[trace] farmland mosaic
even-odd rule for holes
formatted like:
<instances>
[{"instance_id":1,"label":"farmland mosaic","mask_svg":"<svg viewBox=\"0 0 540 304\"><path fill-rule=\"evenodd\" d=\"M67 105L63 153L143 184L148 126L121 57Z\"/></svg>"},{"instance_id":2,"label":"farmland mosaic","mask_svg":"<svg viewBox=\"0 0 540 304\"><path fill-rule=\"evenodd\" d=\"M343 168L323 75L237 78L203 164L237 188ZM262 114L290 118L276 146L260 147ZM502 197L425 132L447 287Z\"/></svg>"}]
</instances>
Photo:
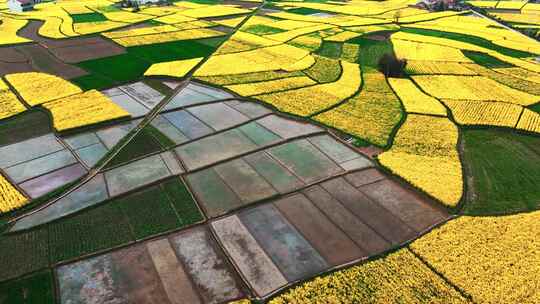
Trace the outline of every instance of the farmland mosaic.
<instances>
[{"instance_id":1,"label":"farmland mosaic","mask_svg":"<svg viewBox=\"0 0 540 304\"><path fill-rule=\"evenodd\" d=\"M292 1L270 0L56 0L0 0L0 303L29 304L120 303L239 303L502 303L537 304L540 298L540 3L536 0L396 0Z\"/></svg>"}]
</instances>

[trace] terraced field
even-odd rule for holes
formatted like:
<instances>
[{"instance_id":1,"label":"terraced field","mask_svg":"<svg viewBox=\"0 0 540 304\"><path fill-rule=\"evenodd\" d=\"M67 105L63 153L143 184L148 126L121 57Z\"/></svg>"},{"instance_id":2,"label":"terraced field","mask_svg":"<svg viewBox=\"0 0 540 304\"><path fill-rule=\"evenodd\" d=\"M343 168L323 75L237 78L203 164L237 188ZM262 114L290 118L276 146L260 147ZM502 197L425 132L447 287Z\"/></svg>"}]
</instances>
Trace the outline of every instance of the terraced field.
<instances>
[{"instance_id":1,"label":"terraced field","mask_svg":"<svg viewBox=\"0 0 540 304\"><path fill-rule=\"evenodd\" d=\"M515 1L469 1L472 10L430 12L402 0L329 2L323 1L176 1L168 5L142 5L138 9L126 8L107 0L60 1L36 4L34 10L16 14L0 2L0 303L408 303L536 303L540 297L539 212L540 42L495 21L494 14L517 29L523 24L534 25L535 4Z\"/></svg>"}]
</instances>

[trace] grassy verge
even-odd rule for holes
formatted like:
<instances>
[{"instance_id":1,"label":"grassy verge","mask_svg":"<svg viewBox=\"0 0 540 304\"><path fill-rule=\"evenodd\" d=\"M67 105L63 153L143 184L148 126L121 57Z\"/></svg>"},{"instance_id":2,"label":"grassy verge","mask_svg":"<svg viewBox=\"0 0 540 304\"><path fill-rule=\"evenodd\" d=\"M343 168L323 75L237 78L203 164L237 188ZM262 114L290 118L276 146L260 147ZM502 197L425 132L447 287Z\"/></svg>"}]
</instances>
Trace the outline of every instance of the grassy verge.
<instances>
[{"instance_id":1,"label":"grassy verge","mask_svg":"<svg viewBox=\"0 0 540 304\"><path fill-rule=\"evenodd\" d=\"M83 14L74 14L69 16L73 19L73 23L81 23L94 22L98 22L107 21L108 19L103 15L99 13L87 13Z\"/></svg>"}]
</instances>

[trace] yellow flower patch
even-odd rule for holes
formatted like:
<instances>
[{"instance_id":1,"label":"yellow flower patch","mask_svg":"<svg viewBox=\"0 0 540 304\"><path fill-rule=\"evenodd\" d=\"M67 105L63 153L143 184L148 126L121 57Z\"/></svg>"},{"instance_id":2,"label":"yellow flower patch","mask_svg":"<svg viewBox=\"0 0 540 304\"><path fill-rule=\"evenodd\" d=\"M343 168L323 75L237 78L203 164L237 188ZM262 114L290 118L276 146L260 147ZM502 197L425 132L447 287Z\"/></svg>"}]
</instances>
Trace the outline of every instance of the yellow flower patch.
<instances>
[{"instance_id":1,"label":"yellow flower patch","mask_svg":"<svg viewBox=\"0 0 540 304\"><path fill-rule=\"evenodd\" d=\"M243 52L228 54L221 54L212 56L204 65L195 72L195 76L209 76L226 75L277 70L290 66L301 60L305 60L305 56L310 56L308 51L287 45L276 45L278 46L265 47Z\"/></svg>"},{"instance_id":2,"label":"yellow flower patch","mask_svg":"<svg viewBox=\"0 0 540 304\"><path fill-rule=\"evenodd\" d=\"M344 42L351 39L361 36L362 34L354 32L348 31L343 31L343 32L327 37L323 40L337 42Z\"/></svg>"},{"instance_id":3,"label":"yellow flower patch","mask_svg":"<svg viewBox=\"0 0 540 304\"><path fill-rule=\"evenodd\" d=\"M242 16L241 17L231 18L220 20L213 20L213 22L217 24L234 28L235 27L239 25L246 17Z\"/></svg>"},{"instance_id":4,"label":"yellow flower patch","mask_svg":"<svg viewBox=\"0 0 540 304\"><path fill-rule=\"evenodd\" d=\"M214 17L232 15L249 13L252 11L245 9L227 5L214 5L210 6L187 10L182 12L183 15L193 18L197 18Z\"/></svg>"},{"instance_id":5,"label":"yellow flower patch","mask_svg":"<svg viewBox=\"0 0 540 304\"><path fill-rule=\"evenodd\" d=\"M400 121L402 115L399 101L395 95L388 86L382 73L364 73L364 85L360 93L354 96L346 102L339 106L329 111L324 112L314 117L315 120L360 138L367 140L372 143L381 146L387 145L391 133L396 124Z\"/></svg>"},{"instance_id":6,"label":"yellow flower patch","mask_svg":"<svg viewBox=\"0 0 540 304\"><path fill-rule=\"evenodd\" d=\"M20 73L5 75L6 79L14 88L18 92L25 102L32 106L38 105L54 99L56 99L83 92L80 88L59 77L48 74L35 72L30 72L26 73Z\"/></svg>"},{"instance_id":7,"label":"yellow flower patch","mask_svg":"<svg viewBox=\"0 0 540 304\"><path fill-rule=\"evenodd\" d=\"M451 110L454 118L457 123L463 125L488 125L514 128L518 122L518 120L523 110L523 107L513 104L498 102L469 101L461 100L442 100Z\"/></svg>"},{"instance_id":8,"label":"yellow flower patch","mask_svg":"<svg viewBox=\"0 0 540 304\"><path fill-rule=\"evenodd\" d=\"M123 11L105 12L103 14L104 16L111 21L127 23L136 23L148 20L153 18L153 16L144 14L140 14L132 12L121 10Z\"/></svg>"},{"instance_id":9,"label":"yellow flower patch","mask_svg":"<svg viewBox=\"0 0 540 304\"><path fill-rule=\"evenodd\" d=\"M27 20L20 20L9 18L4 16L0 16L0 33L2 33L0 37L0 45L14 44L19 43L29 42L32 41L22 37L17 36L17 31L24 27L28 22Z\"/></svg>"},{"instance_id":10,"label":"yellow flower patch","mask_svg":"<svg viewBox=\"0 0 540 304\"><path fill-rule=\"evenodd\" d=\"M321 37L316 36L312 35L305 35L296 38L290 41L288 41L288 44L311 51L315 51L316 50L321 46L322 42L322 41Z\"/></svg>"},{"instance_id":11,"label":"yellow flower patch","mask_svg":"<svg viewBox=\"0 0 540 304\"><path fill-rule=\"evenodd\" d=\"M274 92L281 91L303 87L318 84L310 78L305 76L299 76L297 77L291 77L275 80L244 84L230 85L225 87L235 92L242 96L250 96Z\"/></svg>"},{"instance_id":12,"label":"yellow flower patch","mask_svg":"<svg viewBox=\"0 0 540 304\"><path fill-rule=\"evenodd\" d=\"M124 30L109 32L102 33L102 36L113 39L118 38L136 36L155 34L170 32L179 31L180 29L174 26L170 25L160 25L162 26L157 26L138 28L128 30Z\"/></svg>"},{"instance_id":13,"label":"yellow flower patch","mask_svg":"<svg viewBox=\"0 0 540 304\"><path fill-rule=\"evenodd\" d=\"M535 73L522 68L514 67L510 67L512 68L495 68L491 70L493 70L499 73L500 73L515 77L520 78L527 81L534 82L540 84L540 73Z\"/></svg>"},{"instance_id":14,"label":"yellow flower patch","mask_svg":"<svg viewBox=\"0 0 540 304\"><path fill-rule=\"evenodd\" d=\"M529 94L540 96L540 84L524 80L523 77L519 77L519 75L525 75L530 76L539 75L539 74L525 70L521 68L510 68L516 75L507 73L509 72L502 73L482 66L477 64L466 64L465 66L469 69L476 72L480 75L494 80L502 84ZM538 77L538 81L540 82L540 77ZM539 102L540 101L540 97L538 97ZM504 70L503 68L498 70Z\"/></svg>"},{"instance_id":15,"label":"yellow flower patch","mask_svg":"<svg viewBox=\"0 0 540 304\"><path fill-rule=\"evenodd\" d=\"M4 176L0 174L0 212L4 213L18 208L24 205L28 202L27 198L25 197L12 185L9 182Z\"/></svg>"},{"instance_id":16,"label":"yellow flower patch","mask_svg":"<svg viewBox=\"0 0 540 304\"><path fill-rule=\"evenodd\" d=\"M174 24L183 22L194 21L198 19L186 16L185 16L180 13L177 13L165 16L164 16L154 19L156 21L167 24Z\"/></svg>"},{"instance_id":17,"label":"yellow flower patch","mask_svg":"<svg viewBox=\"0 0 540 304\"><path fill-rule=\"evenodd\" d=\"M469 100L492 101L500 101L518 104L525 106L540 102L540 97L533 95L514 89L488 78L479 76L465 76L443 75L423 75L421 76L412 76L416 83L425 91L429 94L441 99L454 99Z\"/></svg>"},{"instance_id":18,"label":"yellow flower patch","mask_svg":"<svg viewBox=\"0 0 540 304\"><path fill-rule=\"evenodd\" d=\"M464 297L429 268L408 249L401 249L384 257L313 279L298 286L271 300L268 304L304 304L335 303L423 303L427 304L440 303L470 303Z\"/></svg>"},{"instance_id":19,"label":"yellow flower patch","mask_svg":"<svg viewBox=\"0 0 540 304\"><path fill-rule=\"evenodd\" d=\"M417 60L440 61L467 62L471 62L459 49L427 43L421 43L393 38L395 36L392 36L392 44L393 44L395 53L398 58L403 58L409 60Z\"/></svg>"},{"instance_id":20,"label":"yellow flower patch","mask_svg":"<svg viewBox=\"0 0 540 304\"><path fill-rule=\"evenodd\" d=\"M361 84L360 69L357 64L346 62L341 62L343 72L340 78L335 82L317 85L278 93L261 95L255 97L274 106L279 110L301 116L308 116L325 109L355 94Z\"/></svg>"},{"instance_id":21,"label":"yellow flower patch","mask_svg":"<svg viewBox=\"0 0 540 304\"><path fill-rule=\"evenodd\" d=\"M453 62L439 62L435 61L415 60L408 60L405 68L407 73L411 75L434 74L461 75L478 75L475 71L469 69L461 63Z\"/></svg>"},{"instance_id":22,"label":"yellow flower patch","mask_svg":"<svg viewBox=\"0 0 540 304\"><path fill-rule=\"evenodd\" d=\"M222 36L226 34L225 33L217 31L210 29L200 28L202 29L192 29L174 32L161 33L157 34L139 36L125 37L112 39L117 43L125 47L139 46L144 45L160 43L183 40L189 40Z\"/></svg>"},{"instance_id":23,"label":"yellow flower patch","mask_svg":"<svg viewBox=\"0 0 540 304\"><path fill-rule=\"evenodd\" d=\"M182 60L158 63L152 65L144 74L146 76L162 76L183 77L197 65L204 57L197 58Z\"/></svg>"},{"instance_id":24,"label":"yellow flower patch","mask_svg":"<svg viewBox=\"0 0 540 304\"><path fill-rule=\"evenodd\" d=\"M448 118L409 114L405 122L396 135L391 149L378 156L380 163L415 186L436 198L446 205L452 207L457 205L461 198L463 190L463 183L461 165L457 149L458 135L458 129Z\"/></svg>"},{"instance_id":25,"label":"yellow flower patch","mask_svg":"<svg viewBox=\"0 0 540 304\"><path fill-rule=\"evenodd\" d=\"M71 4L64 3L66 4L62 4L62 7L67 13L71 15L76 14L86 14L93 13L95 12L84 5L81 5L77 3L75 4Z\"/></svg>"},{"instance_id":26,"label":"yellow flower patch","mask_svg":"<svg viewBox=\"0 0 540 304\"><path fill-rule=\"evenodd\" d=\"M524 109L523 113L518 123L517 128L523 130L533 132L540 133L540 114L536 112L534 112L528 109Z\"/></svg>"},{"instance_id":27,"label":"yellow flower patch","mask_svg":"<svg viewBox=\"0 0 540 304\"><path fill-rule=\"evenodd\" d=\"M6 118L14 115L26 110L25 106L21 103L15 95L10 91L8 87L3 80L0 79L0 119Z\"/></svg>"},{"instance_id":28,"label":"yellow flower patch","mask_svg":"<svg viewBox=\"0 0 540 304\"><path fill-rule=\"evenodd\" d=\"M444 225L421 238L410 245L411 249L419 255L451 282L472 296L474 303L511 303L530 304L537 303L540 298L540 288L538 288L538 275L540 271L540 241L538 237L540 233L540 211L516 215L488 217L475 217L463 216Z\"/></svg>"},{"instance_id":29,"label":"yellow flower patch","mask_svg":"<svg viewBox=\"0 0 540 304\"><path fill-rule=\"evenodd\" d=\"M56 130L63 131L93 124L130 116L129 113L114 103L107 97L98 91L93 90L45 103L43 106L51 112L53 119L53 124Z\"/></svg>"},{"instance_id":30,"label":"yellow flower patch","mask_svg":"<svg viewBox=\"0 0 540 304\"><path fill-rule=\"evenodd\" d=\"M228 85L248 83L264 81L268 81L278 79L297 76L304 76L303 72L297 71L293 72L271 71L266 72L248 73L244 74L226 75L219 76L199 77L196 78L206 82L218 85Z\"/></svg>"},{"instance_id":31,"label":"yellow flower patch","mask_svg":"<svg viewBox=\"0 0 540 304\"><path fill-rule=\"evenodd\" d=\"M428 114L446 116L447 114L446 108L436 99L427 95L418 89L418 88L410 79L402 78L388 78L389 83L401 100L407 112L411 113Z\"/></svg>"},{"instance_id":32,"label":"yellow flower patch","mask_svg":"<svg viewBox=\"0 0 540 304\"><path fill-rule=\"evenodd\" d=\"M282 42L286 42L291 40L297 37L311 33L312 33L327 29L334 28L334 26L325 24L320 24L318 25L310 26L284 32L280 33L272 34L264 36L269 39Z\"/></svg>"},{"instance_id":33,"label":"yellow flower patch","mask_svg":"<svg viewBox=\"0 0 540 304\"><path fill-rule=\"evenodd\" d=\"M341 58L344 60L351 62L357 62L360 50L360 46L357 44L345 43L342 45L342 49Z\"/></svg>"},{"instance_id":34,"label":"yellow flower patch","mask_svg":"<svg viewBox=\"0 0 540 304\"><path fill-rule=\"evenodd\" d=\"M73 24L73 28L76 33L83 35L97 33L114 29L129 25L128 24L114 21L102 21L100 22L91 22L77 23Z\"/></svg>"}]
</instances>

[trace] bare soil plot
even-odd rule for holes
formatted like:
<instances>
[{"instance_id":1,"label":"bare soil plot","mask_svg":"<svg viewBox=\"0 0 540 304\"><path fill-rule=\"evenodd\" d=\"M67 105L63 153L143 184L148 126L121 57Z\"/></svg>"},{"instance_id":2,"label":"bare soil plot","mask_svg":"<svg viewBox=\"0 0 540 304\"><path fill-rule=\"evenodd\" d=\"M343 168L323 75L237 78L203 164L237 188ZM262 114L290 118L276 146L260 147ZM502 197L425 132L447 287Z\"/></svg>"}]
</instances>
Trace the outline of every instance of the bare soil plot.
<instances>
[{"instance_id":1,"label":"bare soil plot","mask_svg":"<svg viewBox=\"0 0 540 304\"><path fill-rule=\"evenodd\" d=\"M28 44L30 45L17 46L16 48L30 59L33 66L38 70L42 72L59 76L66 79L70 79L80 77L88 74L87 72L80 68L63 62L54 56L49 53L43 46L36 44Z\"/></svg>"},{"instance_id":2,"label":"bare soil plot","mask_svg":"<svg viewBox=\"0 0 540 304\"><path fill-rule=\"evenodd\" d=\"M95 257L58 267L56 271L58 278L61 303L158 303L162 304L185 303L222 303L245 296L244 288L239 278L234 272L210 234L205 227L196 227L168 237L151 241Z\"/></svg>"},{"instance_id":3,"label":"bare soil plot","mask_svg":"<svg viewBox=\"0 0 540 304\"><path fill-rule=\"evenodd\" d=\"M310 277L330 268L378 254L395 246L407 242L416 236L420 228L424 229L444 221L449 215L435 207L432 202L411 194L409 190L388 179L376 169L366 169L341 177L335 178L260 206L250 208L211 222L211 226L219 239L239 270L257 295L264 297L290 283ZM364 189L372 195L373 199L364 195L359 189ZM353 181L354 186L346 180ZM418 216L412 218L412 213Z\"/></svg>"},{"instance_id":4,"label":"bare soil plot","mask_svg":"<svg viewBox=\"0 0 540 304\"><path fill-rule=\"evenodd\" d=\"M93 37L58 39L51 39L40 36L38 33L39 28L43 25L43 21L30 21L27 25L18 32L18 35L36 42L50 50L58 59L66 63L75 63L87 60L95 59L117 55L125 53L125 49L117 45L110 41L98 36Z\"/></svg>"}]
</instances>

